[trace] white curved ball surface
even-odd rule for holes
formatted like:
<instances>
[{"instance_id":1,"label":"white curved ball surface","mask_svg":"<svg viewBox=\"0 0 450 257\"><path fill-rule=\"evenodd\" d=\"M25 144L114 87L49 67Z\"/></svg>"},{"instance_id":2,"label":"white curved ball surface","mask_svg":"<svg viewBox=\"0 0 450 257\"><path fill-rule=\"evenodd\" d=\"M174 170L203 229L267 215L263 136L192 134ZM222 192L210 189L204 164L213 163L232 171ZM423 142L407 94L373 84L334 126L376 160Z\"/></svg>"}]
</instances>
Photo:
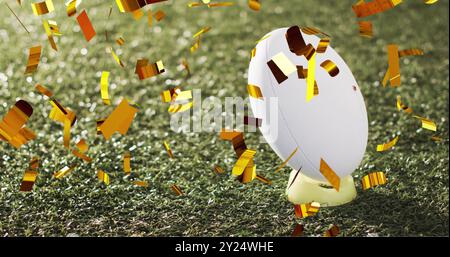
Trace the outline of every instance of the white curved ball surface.
<instances>
[{"instance_id":1,"label":"white curved ball surface","mask_svg":"<svg viewBox=\"0 0 450 257\"><path fill-rule=\"evenodd\" d=\"M248 84L259 86L265 100L250 98L250 104L255 117L262 118L263 123L260 129L264 137L278 155L285 161L297 146L299 150L287 164L294 169L301 169L302 173L311 178L322 181L327 181L320 172L320 161L322 157L326 162L336 173L341 178L350 174L357 168L363 157L367 145L368 129L367 115L364 100L356 81L350 69L336 51L329 45L325 53L316 53L316 69L315 76L320 93L307 103L306 98L306 79L299 79L296 72L290 74L288 79L279 85L266 63L278 53L283 52L294 65L300 65L307 69L309 61L303 56L297 56L289 50L285 34L288 28L281 28L268 33L269 37L257 44L256 49L256 54L251 60L248 73ZM333 78L319 64L328 59L333 61L339 69L339 74ZM278 108L276 118L269 116L270 109L266 107L270 97L278 97ZM302 33L306 44L310 43L317 49L320 38L316 36Z\"/></svg>"}]
</instances>

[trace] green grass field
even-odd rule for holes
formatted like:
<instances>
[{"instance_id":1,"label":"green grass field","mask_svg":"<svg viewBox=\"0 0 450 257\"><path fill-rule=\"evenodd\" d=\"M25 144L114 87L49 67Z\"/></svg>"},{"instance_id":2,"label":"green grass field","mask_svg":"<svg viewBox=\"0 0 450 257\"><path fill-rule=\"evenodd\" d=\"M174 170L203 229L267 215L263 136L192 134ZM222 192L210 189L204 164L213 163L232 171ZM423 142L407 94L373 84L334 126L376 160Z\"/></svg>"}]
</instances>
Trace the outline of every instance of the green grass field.
<instances>
[{"instance_id":1,"label":"green grass field","mask_svg":"<svg viewBox=\"0 0 450 257\"><path fill-rule=\"evenodd\" d=\"M75 17L67 17L63 1L55 1L55 12L48 17L58 22L62 36L57 39L58 53L51 49L39 17L33 14L28 0L21 6L10 0L1 2L0 37L0 117L19 99L27 100L35 110L27 125L37 133L37 139L17 150L4 141L0 141L0 236L66 236L73 233L83 236L290 236L297 221L305 224L305 236L320 236L330 224L339 225L342 236L449 236L448 90L449 84L448 0L428 6L421 1L406 1L392 10L370 17L374 24L375 37L371 39L360 37L356 18L351 8L353 1L305 0L281 1L264 1L260 12L251 11L244 0L235 0L235 6L219 8L187 8L188 1L178 0L152 6L153 12L161 8L168 16L149 29L146 16L136 22L131 15L120 13L114 1L84 1L79 8L85 8L97 32L96 37L88 44L79 30ZM258 173L272 180L273 184L269 186L258 181L243 185L229 175L236 158L230 142L220 140L218 133L175 133L170 129L168 105L161 102L159 94L163 90L179 84L187 89L201 89L203 98L214 95L222 99L229 96L246 97L247 71L250 52L259 38L271 30L294 25L318 27L332 36L331 45L340 53L352 70L364 95L369 117L369 142L363 163L353 174L357 182L358 197L345 206L321 209L318 215L301 221L295 219L292 205L287 200L284 193L290 169L286 167L275 175L274 170L282 162L267 144L258 143L259 133L246 133L246 144L257 149L255 160ZM95 121L108 115L114 107L102 104L99 88L101 70L110 71L110 95L115 106L123 96L135 101L141 108L126 136L115 135L109 142L95 132ZM90 146L88 155L95 160L86 164L70 154L62 145L62 125L47 118L52 105L33 89L38 82L52 90L59 101L77 113L78 121L72 131L72 146L81 137L87 139ZM398 88L382 87L380 82L387 67L386 44L397 43L400 49L416 47L424 50L425 55L401 58L402 87ZM135 61L147 57L150 61L163 60L167 72L157 77L141 81L134 73ZM420 122L396 110L397 95L417 113L436 122L441 143L429 139L434 133L420 128ZM31 193L19 193L19 184L32 156L40 156L41 162L38 179ZM130 149L132 154L132 173L150 183L148 188L136 187L129 182L122 171L122 154ZM386 171L388 184L367 191L361 191L360 177L377 170ZM30 77L24 75L29 48L40 43L44 46L38 70ZM200 49L192 55L189 51L193 34L205 26L213 27L203 38ZM381 153L375 151L376 145L388 141L396 134L401 136L394 150ZM53 172L77 162L76 171L61 180L52 179ZM97 169L108 171L112 183L106 187L96 179ZM123 70L104 49L111 45L126 65ZM187 58L193 75L187 79L180 66L181 58ZM2 2L7 2L30 31L29 36ZM169 141L176 159L170 159L162 146L164 140ZM174 182L186 193L179 198L169 189ZM211 169L216 163L228 171L226 175L216 175ZM114 42L120 35L126 40L122 47ZM108 21L107 16L111 4L114 8ZM109 42L103 35L109 30Z\"/></svg>"}]
</instances>

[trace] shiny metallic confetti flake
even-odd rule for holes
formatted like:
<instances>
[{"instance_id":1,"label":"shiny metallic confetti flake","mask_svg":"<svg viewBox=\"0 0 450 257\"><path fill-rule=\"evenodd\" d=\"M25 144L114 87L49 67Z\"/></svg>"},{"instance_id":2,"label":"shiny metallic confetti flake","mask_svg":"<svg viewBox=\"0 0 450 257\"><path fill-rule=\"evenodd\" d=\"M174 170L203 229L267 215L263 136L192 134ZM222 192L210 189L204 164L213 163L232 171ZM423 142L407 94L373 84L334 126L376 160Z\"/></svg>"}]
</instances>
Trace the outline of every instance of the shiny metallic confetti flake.
<instances>
[{"instance_id":1,"label":"shiny metallic confetti flake","mask_svg":"<svg viewBox=\"0 0 450 257\"><path fill-rule=\"evenodd\" d=\"M102 170L98 170L97 175L98 180L102 182L106 185L109 185L110 183L110 179L108 174Z\"/></svg>"},{"instance_id":2,"label":"shiny metallic confetti flake","mask_svg":"<svg viewBox=\"0 0 450 257\"><path fill-rule=\"evenodd\" d=\"M35 157L34 156L30 162L28 169L25 172L21 183L19 191L24 192L28 192L32 191L33 186L35 183L38 173L39 162L39 158Z\"/></svg>"},{"instance_id":3,"label":"shiny metallic confetti flake","mask_svg":"<svg viewBox=\"0 0 450 257\"><path fill-rule=\"evenodd\" d=\"M29 74L33 73L37 70L41 54L42 47L41 46L41 45L36 45L38 46L31 47L29 50L28 62L26 66L26 69L24 74Z\"/></svg>"},{"instance_id":4,"label":"shiny metallic confetti flake","mask_svg":"<svg viewBox=\"0 0 450 257\"><path fill-rule=\"evenodd\" d=\"M4 117L0 124L0 139L8 142L16 148L20 148L24 144L31 140L37 138L33 131L25 127L24 127L28 120L31 116L33 112L33 109L29 103L23 100L18 100L15 104Z\"/></svg>"},{"instance_id":5,"label":"shiny metallic confetti flake","mask_svg":"<svg viewBox=\"0 0 450 257\"><path fill-rule=\"evenodd\" d=\"M364 176L361 181L363 190L366 190L373 187L380 185L386 184L387 181L384 172L378 171L380 172L374 172Z\"/></svg>"},{"instance_id":6,"label":"shiny metallic confetti flake","mask_svg":"<svg viewBox=\"0 0 450 257\"><path fill-rule=\"evenodd\" d=\"M334 77L338 75L339 74L339 70L335 63L330 60L325 60L319 65L323 68L328 72L331 77Z\"/></svg>"},{"instance_id":7,"label":"shiny metallic confetti flake","mask_svg":"<svg viewBox=\"0 0 450 257\"><path fill-rule=\"evenodd\" d=\"M331 225L330 225L329 229L325 231L323 236L326 237L336 237L340 232L340 231L339 227L333 224Z\"/></svg>"},{"instance_id":8,"label":"shiny metallic confetti flake","mask_svg":"<svg viewBox=\"0 0 450 257\"><path fill-rule=\"evenodd\" d=\"M88 43L96 34L96 33L88 16L85 10L84 10L77 16L77 20L85 38Z\"/></svg>"},{"instance_id":9,"label":"shiny metallic confetti flake","mask_svg":"<svg viewBox=\"0 0 450 257\"><path fill-rule=\"evenodd\" d=\"M125 135L130 127L136 113L137 113L138 109L130 105L126 99L123 99L119 105L115 109L104 121L98 128L101 132L106 140L109 140L115 132L119 132L120 134Z\"/></svg>"},{"instance_id":10,"label":"shiny metallic confetti flake","mask_svg":"<svg viewBox=\"0 0 450 257\"><path fill-rule=\"evenodd\" d=\"M31 3L31 6L34 14L37 16L43 15L54 11L54 6L52 0L45 0L45 1L33 3Z\"/></svg>"},{"instance_id":11,"label":"shiny metallic confetti flake","mask_svg":"<svg viewBox=\"0 0 450 257\"><path fill-rule=\"evenodd\" d=\"M396 137L387 143L383 144L381 144L377 145L377 149L375 149L379 152L385 151L390 149L394 146L395 146L399 138L399 136L396 136Z\"/></svg>"},{"instance_id":12,"label":"shiny metallic confetti flake","mask_svg":"<svg viewBox=\"0 0 450 257\"><path fill-rule=\"evenodd\" d=\"M255 11L259 11L261 9L261 5L260 0L248 0L248 5L251 9Z\"/></svg>"},{"instance_id":13,"label":"shiny metallic confetti flake","mask_svg":"<svg viewBox=\"0 0 450 257\"><path fill-rule=\"evenodd\" d=\"M333 187L336 191L339 191L340 185L340 178L328 164L322 159L320 161L320 172L327 180Z\"/></svg>"}]
</instances>

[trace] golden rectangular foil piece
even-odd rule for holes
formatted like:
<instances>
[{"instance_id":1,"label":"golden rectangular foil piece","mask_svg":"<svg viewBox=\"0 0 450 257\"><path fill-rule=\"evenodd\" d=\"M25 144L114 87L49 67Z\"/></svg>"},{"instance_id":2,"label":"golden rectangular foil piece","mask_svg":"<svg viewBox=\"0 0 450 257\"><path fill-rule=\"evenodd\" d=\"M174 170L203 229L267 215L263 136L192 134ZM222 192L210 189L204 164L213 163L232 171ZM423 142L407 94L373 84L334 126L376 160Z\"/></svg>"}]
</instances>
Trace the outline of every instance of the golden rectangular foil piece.
<instances>
[{"instance_id":1,"label":"golden rectangular foil piece","mask_svg":"<svg viewBox=\"0 0 450 257\"><path fill-rule=\"evenodd\" d=\"M364 176L362 179L362 186L363 190L368 190L366 189L372 188L376 186L386 184L387 181L384 172L378 171L380 172L374 172Z\"/></svg>"},{"instance_id":2,"label":"golden rectangular foil piece","mask_svg":"<svg viewBox=\"0 0 450 257\"><path fill-rule=\"evenodd\" d=\"M174 184L170 186L172 187L171 188L177 196L181 196L183 193L181 190L181 189L178 185Z\"/></svg>"},{"instance_id":3,"label":"golden rectangular foil piece","mask_svg":"<svg viewBox=\"0 0 450 257\"><path fill-rule=\"evenodd\" d=\"M192 101L184 104L171 104L168 109L169 114L170 113L174 113L183 112L190 110L193 106L194 102Z\"/></svg>"},{"instance_id":4,"label":"golden rectangular foil piece","mask_svg":"<svg viewBox=\"0 0 450 257\"><path fill-rule=\"evenodd\" d=\"M174 87L174 88L167 90L164 91L160 94L164 103L175 101L176 96L181 92L181 91L180 87Z\"/></svg>"},{"instance_id":5,"label":"golden rectangular foil piece","mask_svg":"<svg viewBox=\"0 0 450 257\"><path fill-rule=\"evenodd\" d=\"M325 60L319 65L323 68L328 72L331 77L334 77L339 74L339 70L335 63L330 60Z\"/></svg>"},{"instance_id":6,"label":"golden rectangular foil piece","mask_svg":"<svg viewBox=\"0 0 450 257\"><path fill-rule=\"evenodd\" d=\"M358 22L359 26L359 35L364 37L371 38L373 37L373 26L371 21L360 21Z\"/></svg>"},{"instance_id":7,"label":"golden rectangular foil piece","mask_svg":"<svg viewBox=\"0 0 450 257\"><path fill-rule=\"evenodd\" d=\"M412 117L419 119L422 123L422 128L433 131L437 131L437 126L433 121L426 118L419 116L415 115Z\"/></svg>"},{"instance_id":8,"label":"golden rectangular foil piece","mask_svg":"<svg viewBox=\"0 0 450 257\"><path fill-rule=\"evenodd\" d=\"M163 145L164 147L169 156L169 157L173 159L174 157L172 150L170 148L169 144L165 141L164 140Z\"/></svg>"},{"instance_id":9,"label":"golden rectangular foil piece","mask_svg":"<svg viewBox=\"0 0 450 257\"><path fill-rule=\"evenodd\" d=\"M314 53L312 57L309 59L308 64L308 72L306 80L307 87L306 96L306 101L309 102L314 96L315 75L316 58L316 54Z\"/></svg>"},{"instance_id":10,"label":"golden rectangular foil piece","mask_svg":"<svg viewBox=\"0 0 450 257\"><path fill-rule=\"evenodd\" d=\"M225 172L222 167L221 167L217 165L215 165L213 169L216 174L221 174L225 173Z\"/></svg>"},{"instance_id":11,"label":"golden rectangular foil piece","mask_svg":"<svg viewBox=\"0 0 450 257\"><path fill-rule=\"evenodd\" d=\"M328 46L330 42L330 38L322 38L319 42L319 43L316 50L317 53L325 53Z\"/></svg>"},{"instance_id":12,"label":"golden rectangular foil piece","mask_svg":"<svg viewBox=\"0 0 450 257\"><path fill-rule=\"evenodd\" d=\"M247 149L247 147L245 143L244 137L242 132L234 131L228 131L224 129L220 132L220 138L223 140L231 141L237 157L240 157L243 152Z\"/></svg>"},{"instance_id":13,"label":"golden rectangular foil piece","mask_svg":"<svg viewBox=\"0 0 450 257\"><path fill-rule=\"evenodd\" d=\"M75 149L73 149L72 152L72 154L81 159L87 162L91 162L92 160L92 158L91 158L79 151Z\"/></svg>"},{"instance_id":14,"label":"golden rectangular foil piece","mask_svg":"<svg viewBox=\"0 0 450 257\"><path fill-rule=\"evenodd\" d=\"M198 49L200 45L200 37L196 39L195 43L191 46L190 51L192 53L193 53L198 50Z\"/></svg>"},{"instance_id":15,"label":"golden rectangular foil piece","mask_svg":"<svg viewBox=\"0 0 450 257\"><path fill-rule=\"evenodd\" d=\"M261 7L261 5L260 0L248 0L248 4L249 8L255 11L259 11Z\"/></svg>"},{"instance_id":16,"label":"golden rectangular foil piece","mask_svg":"<svg viewBox=\"0 0 450 257\"><path fill-rule=\"evenodd\" d=\"M309 35L320 35L326 37L330 37L329 35L316 28L312 27L304 27L300 29L302 30L301 31L306 34Z\"/></svg>"},{"instance_id":17,"label":"golden rectangular foil piece","mask_svg":"<svg viewBox=\"0 0 450 257\"><path fill-rule=\"evenodd\" d=\"M35 183L38 173L39 160L37 157L33 157L30 163L28 168L25 172L21 183L19 191L24 192L28 192L32 191L33 186Z\"/></svg>"},{"instance_id":18,"label":"golden rectangular foil piece","mask_svg":"<svg viewBox=\"0 0 450 257\"><path fill-rule=\"evenodd\" d=\"M275 171L275 173L279 172L289 161L295 154L297 152L298 148L298 147L293 150L293 151L288 157Z\"/></svg>"},{"instance_id":19,"label":"golden rectangular foil piece","mask_svg":"<svg viewBox=\"0 0 450 257\"><path fill-rule=\"evenodd\" d=\"M150 184L146 181L142 181L138 180L139 181L133 181L133 184L137 186L144 187L148 187L149 185Z\"/></svg>"},{"instance_id":20,"label":"golden rectangular foil piece","mask_svg":"<svg viewBox=\"0 0 450 257\"><path fill-rule=\"evenodd\" d=\"M304 230L304 226L301 224L296 224L296 225L291 236L294 237L298 237L302 235Z\"/></svg>"},{"instance_id":21,"label":"golden rectangular foil piece","mask_svg":"<svg viewBox=\"0 0 450 257\"><path fill-rule=\"evenodd\" d=\"M340 178L328 164L321 158L320 165L320 172L335 189L337 191L339 191L340 185Z\"/></svg>"},{"instance_id":22,"label":"golden rectangular foil piece","mask_svg":"<svg viewBox=\"0 0 450 257\"><path fill-rule=\"evenodd\" d=\"M288 58L283 52L281 52L272 57L272 58L267 64L272 72L272 73L276 79L279 84L286 80L290 74L291 74L297 71L296 67Z\"/></svg>"},{"instance_id":23,"label":"golden rectangular foil piece","mask_svg":"<svg viewBox=\"0 0 450 257\"><path fill-rule=\"evenodd\" d=\"M124 41L123 37L119 37L116 41L117 44L119 45L123 45L125 43L125 39Z\"/></svg>"},{"instance_id":24,"label":"golden rectangular foil piece","mask_svg":"<svg viewBox=\"0 0 450 257\"><path fill-rule=\"evenodd\" d=\"M336 237L340 232L340 231L339 227L333 224L333 225L330 226L328 230L325 231L323 236L326 237Z\"/></svg>"},{"instance_id":25,"label":"golden rectangular foil piece","mask_svg":"<svg viewBox=\"0 0 450 257\"><path fill-rule=\"evenodd\" d=\"M304 69L303 66L296 66L297 68L297 74L299 79L306 79L307 77L308 69Z\"/></svg>"},{"instance_id":26,"label":"golden rectangular foil piece","mask_svg":"<svg viewBox=\"0 0 450 257\"><path fill-rule=\"evenodd\" d=\"M53 174L53 177L57 179L60 179L67 175L75 169L76 165L73 165L70 167L65 166L65 167L58 171Z\"/></svg>"},{"instance_id":27,"label":"golden rectangular foil piece","mask_svg":"<svg viewBox=\"0 0 450 257\"><path fill-rule=\"evenodd\" d=\"M259 86L248 84L247 87L247 89L249 96L258 99L262 99L263 97L262 93Z\"/></svg>"},{"instance_id":28,"label":"golden rectangular foil piece","mask_svg":"<svg viewBox=\"0 0 450 257\"><path fill-rule=\"evenodd\" d=\"M210 3L206 5L210 8L217 7L225 7L234 5L234 2L219 2L217 3Z\"/></svg>"},{"instance_id":29,"label":"golden rectangular foil piece","mask_svg":"<svg viewBox=\"0 0 450 257\"><path fill-rule=\"evenodd\" d=\"M232 175L237 176L241 175L244 171L244 170L252 159L256 153L256 150L246 149L239 157L232 170Z\"/></svg>"},{"instance_id":30,"label":"golden rectangular foil piece","mask_svg":"<svg viewBox=\"0 0 450 257\"><path fill-rule=\"evenodd\" d=\"M256 55L256 48L253 48L250 55L250 60L254 58Z\"/></svg>"},{"instance_id":31,"label":"golden rectangular foil piece","mask_svg":"<svg viewBox=\"0 0 450 257\"><path fill-rule=\"evenodd\" d=\"M158 10L154 15L155 20L158 22L165 18L166 14L164 11L160 10Z\"/></svg>"},{"instance_id":32,"label":"golden rectangular foil piece","mask_svg":"<svg viewBox=\"0 0 450 257\"><path fill-rule=\"evenodd\" d=\"M407 49L399 51L398 52L399 57L412 56L417 56L424 55L424 54L423 50L416 48L410 48L412 49Z\"/></svg>"},{"instance_id":33,"label":"golden rectangular foil piece","mask_svg":"<svg viewBox=\"0 0 450 257\"><path fill-rule=\"evenodd\" d=\"M49 41L52 48L53 49L56 51L58 50L55 42L53 36L54 34L57 35L61 35L57 32L55 34L54 31L60 31L59 30L56 23L56 22L49 20L43 20L43 25L47 35L47 37ZM52 22L52 25L50 25L50 22Z\"/></svg>"},{"instance_id":34,"label":"golden rectangular foil piece","mask_svg":"<svg viewBox=\"0 0 450 257\"><path fill-rule=\"evenodd\" d=\"M70 17L74 15L75 13L76 15L77 0L72 0L66 4L67 6L67 15Z\"/></svg>"},{"instance_id":35,"label":"golden rectangular foil piece","mask_svg":"<svg viewBox=\"0 0 450 257\"><path fill-rule=\"evenodd\" d=\"M294 207L294 212L296 217L299 218L305 218L307 217L316 215L320 208L320 203L316 202L310 202L312 203L302 204L295 204Z\"/></svg>"},{"instance_id":36,"label":"golden rectangular foil piece","mask_svg":"<svg viewBox=\"0 0 450 257\"><path fill-rule=\"evenodd\" d=\"M86 11L84 9L76 18L84 36L87 42L88 41L89 42L96 34L96 33L88 16Z\"/></svg>"},{"instance_id":37,"label":"golden rectangular foil piece","mask_svg":"<svg viewBox=\"0 0 450 257\"><path fill-rule=\"evenodd\" d=\"M24 144L31 140L37 138L33 131L25 127L25 125L33 113L33 109L29 103L23 100L18 100L15 104L8 112L4 117L0 123L0 139L5 140L16 148L20 148Z\"/></svg>"},{"instance_id":38,"label":"golden rectangular foil piece","mask_svg":"<svg viewBox=\"0 0 450 257\"><path fill-rule=\"evenodd\" d=\"M131 13L133 17L136 21L140 20L144 15L143 11L140 9L137 10L132 12Z\"/></svg>"},{"instance_id":39,"label":"golden rectangular foil piece","mask_svg":"<svg viewBox=\"0 0 450 257\"><path fill-rule=\"evenodd\" d=\"M257 176L256 171L256 164L255 166L252 159L250 162L245 168L242 174L237 177L237 180L240 182L245 184L250 182L254 180Z\"/></svg>"},{"instance_id":40,"label":"golden rectangular foil piece","mask_svg":"<svg viewBox=\"0 0 450 257\"><path fill-rule=\"evenodd\" d=\"M151 64L150 65L147 59L139 59L136 64L135 73L138 74L139 79L142 80L158 75L165 72L165 69L162 61L160 60L155 63Z\"/></svg>"},{"instance_id":41,"label":"golden rectangular foil piece","mask_svg":"<svg viewBox=\"0 0 450 257\"><path fill-rule=\"evenodd\" d=\"M109 140L115 132L119 132L120 134L125 135L130 127L136 113L137 113L138 109L130 105L126 99L123 99L121 102L111 114L105 120L99 127L99 129L107 141Z\"/></svg>"},{"instance_id":42,"label":"golden rectangular foil piece","mask_svg":"<svg viewBox=\"0 0 450 257\"><path fill-rule=\"evenodd\" d=\"M287 31L285 35L290 51L298 56L305 56L307 60L311 60L310 59L315 52L315 48L310 44L306 45L302 34L299 27L297 26L291 26Z\"/></svg>"},{"instance_id":43,"label":"golden rectangular foil piece","mask_svg":"<svg viewBox=\"0 0 450 257\"><path fill-rule=\"evenodd\" d=\"M390 149L394 146L395 146L398 141L399 137L400 136L396 136L396 137L387 143L383 144L381 144L377 145L377 149L375 149L379 152L385 151Z\"/></svg>"},{"instance_id":44,"label":"golden rectangular foil piece","mask_svg":"<svg viewBox=\"0 0 450 257\"><path fill-rule=\"evenodd\" d=\"M388 67L389 79L391 87L396 87L400 86L401 82L400 71L400 66L398 50L398 46L394 44L391 44L387 46L388 58Z\"/></svg>"},{"instance_id":45,"label":"golden rectangular foil piece","mask_svg":"<svg viewBox=\"0 0 450 257\"><path fill-rule=\"evenodd\" d=\"M43 1L34 3L31 3L31 6L34 14L37 16L43 15L54 11L54 6L52 0L47 0Z\"/></svg>"},{"instance_id":46,"label":"golden rectangular foil piece","mask_svg":"<svg viewBox=\"0 0 450 257\"><path fill-rule=\"evenodd\" d=\"M130 152L126 152L123 156L123 169L125 173L129 175L131 172L131 154Z\"/></svg>"},{"instance_id":47,"label":"golden rectangular foil piece","mask_svg":"<svg viewBox=\"0 0 450 257\"><path fill-rule=\"evenodd\" d=\"M107 185L111 184L110 183L110 179L108 174L102 170L98 170L97 175L98 180L102 182Z\"/></svg>"},{"instance_id":48,"label":"golden rectangular foil piece","mask_svg":"<svg viewBox=\"0 0 450 257\"><path fill-rule=\"evenodd\" d=\"M102 71L101 76L100 86L101 92L101 97L104 104L109 105L111 104L111 99L110 101L108 90L109 86L108 79L110 73L106 71Z\"/></svg>"},{"instance_id":49,"label":"golden rectangular foil piece","mask_svg":"<svg viewBox=\"0 0 450 257\"><path fill-rule=\"evenodd\" d=\"M188 63L186 59L182 59L181 64L186 71L187 72L187 76L190 76L191 74L190 68Z\"/></svg>"},{"instance_id":50,"label":"golden rectangular foil piece","mask_svg":"<svg viewBox=\"0 0 450 257\"><path fill-rule=\"evenodd\" d=\"M152 27L153 23L153 19L152 12L150 9L147 11L147 18L148 26L151 27Z\"/></svg>"},{"instance_id":51,"label":"golden rectangular foil piece","mask_svg":"<svg viewBox=\"0 0 450 257\"><path fill-rule=\"evenodd\" d=\"M413 112L412 108L411 108L407 106L401 101L401 97L399 96L397 96L397 100L396 105L398 111L402 110L407 113L411 113Z\"/></svg>"},{"instance_id":52,"label":"golden rectangular foil piece","mask_svg":"<svg viewBox=\"0 0 450 257\"><path fill-rule=\"evenodd\" d=\"M192 3L188 3L188 7L192 8L193 7L198 7L204 5L203 3L197 2L190 2Z\"/></svg>"},{"instance_id":53,"label":"golden rectangular foil piece","mask_svg":"<svg viewBox=\"0 0 450 257\"><path fill-rule=\"evenodd\" d=\"M109 48L112 55L117 64L118 64L123 68L125 65L124 64L119 58L111 47Z\"/></svg>"},{"instance_id":54,"label":"golden rectangular foil piece","mask_svg":"<svg viewBox=\"0 0 450 257\"><path fill-rule=\"evenodd\" d=\"M121 13L122 12L133 12L144 7L144 6L156 3L168 1L166 0L116 0L116 3Z\"/></svg>"},{"instance_id":55,"label":"golden rectangular foil piece","mask_svg":"<svg viewBox=\"0 0 450 257\"><path fill-rule=\"evenodd\" d=\"M260 175L256 175L256 179L257 179L263 183L270 185L273 183L268 179Z\"/></svg>"},{"instance_id":56,"label":"golden rectangular foil piece","mask_svg":"<svg viewBox=\"0 0 450 257\"><path fill-rule=\"evenodd\" d=\"M31 47L29 50L28 62L26 68L26 69L24 74L28 74L33 73L37 70L41 54L42 47L40 46L42 45L36 45L38 46Z\"/></svg>"},{"instance_id":57,"label":"golden rectangular foil piece","mask_svg":"<svg viewBox=\"0 0 450 257\"><path fill-rule=\"evenodd\" d=\"M193 38L195 38L199 37L204 34L211 30L211 27L204 27L195 34L194 34Z\"/></svg>"},{"instance_id":58,"label":"golden rectangular foil piece","mask_svg":"<svg viewBox=\"0 0 450 257\"><path fill-rule=\"evenodd\" d=\"M356 4L352 6L352 8L355 14L358 18L361 18L376 14L382 12L386 11L393 8L402 2L402 0L374 0L370 2L359 2Z\"/></svg>"}]
</instances>

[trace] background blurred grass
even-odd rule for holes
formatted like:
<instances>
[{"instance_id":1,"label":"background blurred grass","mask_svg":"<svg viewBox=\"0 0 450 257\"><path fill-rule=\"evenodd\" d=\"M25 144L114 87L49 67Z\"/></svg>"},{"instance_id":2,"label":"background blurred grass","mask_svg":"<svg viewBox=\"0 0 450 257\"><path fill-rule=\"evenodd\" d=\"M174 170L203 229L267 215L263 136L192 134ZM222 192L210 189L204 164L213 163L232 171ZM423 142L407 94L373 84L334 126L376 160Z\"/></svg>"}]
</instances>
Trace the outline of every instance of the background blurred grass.
<instances>
[{"instance_id":1,"label":"background blurred grass","mask_svg":"<svg viewBox=\"0 0 450 257\"><path fill-rule=\"evenodd\" d=\"M58 53L50 48L39 17L33 15L28 0L20 8L15 1L7 1L31 32L27 34L4 5L0 9L0 112L2 117L17 99L26 99L34 108L34 113L27 125L39 134L37 139L17 150L4 142L0 143L0 236L65 236L70 233L86 236L168 236L173 235L196 236L289 236L296 225L292 206L286 199L284 193L289 172L288 168L277 174L272 173L281 162L268 145L258 143L259 133L246 133L246 144L258 150L255 160L258 172L274 182L270 187L257 181L243 186L228 175L215 175L211 166L218 164L230 171L235 161L235 155L229 142L221 141L217 133L177 134L170 130L168 106L160 102L159 92L176 84L191 89L201 89L203 97L246 96L247 69L250 51L261 36L274 29L294 25L317 27L331 35L333 47L340 53L352 70L365 97L370 123L368 148L363 162L354 175L358 182L358 196L352 203L338 207L321 209L317 216L300 221L305 224L305 235L318 236L332 223L339 225L344 236L448 236L449 175L448 170L448 48L448 1L426 6L420 1L406 1L394 9L370 18L374 24L375 38L368 39L358 36L357 21L351 9L352 1L307 0L285 1L264 1L260 12L251 11L244 1L236 1L236 6L221 8L187 8L187 1L178 0L152 6L152 10L163 9L168 17L149 28L145 17L139 21L119 12L113 1L83 1L80 7L86 9L98 34L89 44L85 41L74 17L66 17L63 1L54 1L56 10L50 17L58 22L63 36L57 39ZM114 107L102 105L99 90L100 73L103 69L110 71L110 93L115 105L123 96L133 100L142 107L126 136L117 135L109 142L95 135L95 120L107 115ZM79 119L72 131L72 143L82 137L87 139L91 147L87 154L95 159L92 163L83 163L70 155L62 146L62 126L48 119L50 104L32 89L37 82L49 87L63 104L75 110ZM401 58L402 87L393 89L379 86L387 65L385 46L390 43L398 44L401 49L422 47L426 56ZM396 94L416 112L437 122L439 136L445 140L438 144L430 140L431 133L420 128L420 122L397 111L395 105ZM166 72L160 76L139 82L134 72L135 61L139 58L164 61ZM31 156L39 155L42 161L39 175L32 193L25 194L17 190ZM131 185L123 176L121 155L132 148L132 170L139 177L150 182L147 189ZM363 175L376 170L385 170L389 181L387 185L363 192L358 181ZM38 70L31 78L23 75L30 47L40 43L44 46ZM189 53L193 34L206 25L213 29L203 37L200 49L194 54ZM396 134L401 135L395 150L379 153L375 151L376 145L392 138ZM73 163L80 164L72 174L61 180L52 179L53 172ZM111 185L107 187L98 182L95 175L98 167L111 174ZM122 70L104 49L111 45L127 66ZM187 79L179 64L183 57L190 63L193 75ZM168 140L177 159L169 160L162 146L162 140ZM175 196L168 187L176 182L186 194L181 197ZM126 44L120 47L114 42L121 35ZM107 15L111 4L114 10L109 21ZM105 29L109 31L109 42L104 37Z\"/></svg>"}]
</instances>

